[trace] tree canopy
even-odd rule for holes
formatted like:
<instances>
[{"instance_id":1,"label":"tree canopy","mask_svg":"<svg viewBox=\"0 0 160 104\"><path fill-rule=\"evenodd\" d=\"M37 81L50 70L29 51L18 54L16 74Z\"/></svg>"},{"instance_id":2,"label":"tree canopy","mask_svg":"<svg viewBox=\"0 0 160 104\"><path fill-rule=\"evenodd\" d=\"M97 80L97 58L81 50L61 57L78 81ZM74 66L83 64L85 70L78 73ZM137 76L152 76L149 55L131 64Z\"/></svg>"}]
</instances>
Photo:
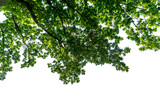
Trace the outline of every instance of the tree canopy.
<instances>
[{"instance_id":1,"label":"tree canopy","mask_svg":"<svg viewBox=\"0 0 160 104\"><path fill-rule=\"evenodd\" d=\"M97 65L102 65L107 63L113 66L118 70L124 71L128 72L129 67L123 62L123 58L126 54L130 52L130 48L126 47L123 49L119 47L119 43L124 39L119 34L120 29L126 32L127 38L136 42L136 44L141 46L139 49L142 51L149 49L152 50L160 50L160 37L153 34L157 31L157 29L160 25L160 3L156 0L6 0L8 1L5 5L0 7L0 11L3 11L5 16L6 16L6 20L1 23L0 24L0 79L3 80L7 72L12 71L12 62L16 63L22 60L21 68L33 66L36 64L36 58L42 58L44 59L49 56L54 59L52 63L48 63L48 67L51 68L51 72L56 73L60 75L59 79L63 81L65 84L79 82L80 80L78 75L85 74L85 70L82 68L88 63L94 63ZM20 54L20 49L22 47L24 48L23 55ZM22 55L23 59L19 60ZM100 25L105 23L105 26Z\"/></svg>"}]
</instances>

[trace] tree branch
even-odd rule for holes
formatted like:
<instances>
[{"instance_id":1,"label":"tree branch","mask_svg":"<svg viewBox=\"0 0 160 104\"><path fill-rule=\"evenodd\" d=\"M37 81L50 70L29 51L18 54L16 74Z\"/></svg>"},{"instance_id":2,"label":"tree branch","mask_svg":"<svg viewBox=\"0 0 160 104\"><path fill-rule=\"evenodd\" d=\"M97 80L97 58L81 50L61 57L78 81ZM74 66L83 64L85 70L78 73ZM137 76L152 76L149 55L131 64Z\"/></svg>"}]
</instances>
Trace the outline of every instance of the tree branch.
<instances>
[{"instance_id":1,"label":"tree branch","mask_svg":"<svg viewBox=\"0 0 160 104\"><path fill-rule=\"evenodd\" d=\"M132 20L131 21L133 24L139 31L142 35L144 35L139 28L135 23L133 20L133 18L129 16L126 12L121 6L120 4L122 4L118 1L120 0L117 0L118 4L119 5L121 10L124 12L127 17L130 17L128 18Z\"/></svg>"},{"instance_id":2,"label":"tree branch","mask_svg":"<svg viewBox=\"0 0 160 104\"><path fill-rule=\"evenodd\" d=\"M137 9L142 9L144 8L138 7L131 5L133 7ZM119 3L124 5L126 6L131 4L123 3Z\"/></svg>"},{"instance_id":3,"label":"tree branch","mask_svg":"<svg viewBox=\"0 0 160 104\"><path fill-rule=\"evenodd\" d=\"M44 28L44 27L40 25L42 24L39 24L38 20L37 22L37 17L36 17L32 7L29 3L23 0L15 0L18 2L26 6L29 11L30 12L32 17L36 24L40 27L50 36L57 40L61 47L62 45L61 46L62 42L59 38L58 38L53 35L45 29Z\"/></svg>"},{"instance_id":4,"label":"tree branch","mask_svg":"<svg viewBox=\"0 0 160 104\"><path fill-rule=\"evenodd\" d=\"M4 50L5 49L4 44L5 40L4 39L4 32L2 28L0 28L3 36L3 42L2 40L3 44L3 53L1 56L3 57L3 66L5 64L4 61L5 61L4 56L5 51ZM4 70L4 67L3 68Z\"/></svg>"},{"instance_id":5,"label":"tree branch","mask_svg":"<svg viewBox=\"0 0 160 104\"><path fill-rule=\"evenodd\" d=\"M63 18L61 17L62 13L60 12L58 12L60 20L61 20L62 25L64 34L66 35L65 28L63 22ZM48 4L49 5L50 5L55 12L57 11L61 11L59 10L55 7L54 7L50 1L51 0L46 0Z\"/></svg>"},{"instance_id":6,"label":"tree branch","mask_svg":"<svg viewBox=\"0 0 160 104\"><path fill-rule=\"evenodd\" d=\"M18 31L22 38L23 44L25 44L27 47L27 44L25 43L24 36L23 36L21 31L18 25L15 20L15 17L12 13L12 17L16 30Z\"/></svg>"},{"instance_id":7,"label":"tree branch","mask_svg":"<svg viewBox=\"0 0 160 104\"><path fill-rule=\"evenodd\" d=\"M89 21L87 17L82 15L79 11L70 5L67 1L68 0L63 0L67 5L69 7L75 11L85 20L87 19L87 21ZM84 19L84 17L85 17L85 18Z\"/></svg>"}]
</instances>

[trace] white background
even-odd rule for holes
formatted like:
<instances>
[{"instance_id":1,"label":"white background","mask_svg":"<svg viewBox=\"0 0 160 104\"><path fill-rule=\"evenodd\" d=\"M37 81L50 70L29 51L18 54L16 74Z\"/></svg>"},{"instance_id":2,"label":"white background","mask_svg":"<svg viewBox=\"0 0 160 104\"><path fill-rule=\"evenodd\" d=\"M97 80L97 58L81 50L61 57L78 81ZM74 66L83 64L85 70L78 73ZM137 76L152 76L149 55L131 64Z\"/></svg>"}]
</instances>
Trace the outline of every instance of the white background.
<instances>
[{"instance_id":1,"label":"white background","mask_svg":"<svg viewBox=\"0 0 160 104\"><path fill-rule=\"evenodd\" d=\"M37 64L33 67L29 68L21 69L19 64L14 65L13 72L9 72L5 80L0 82L0 104L160 104L160 60L160 51L155 52L151 51L140 52L134 42L129 40L125 40L121 43L121 47L128 46L132 48L131 52L123 59L130 68L130 70L128 73L114 70L115 68L108 64L101 66L96 66L93 64L89 64L85 67L86 71L86 75L80 77L81 79L80 83L71 85L64 85L59 79L59 75L51 73L49 68L47 68L47 62L51 62L51 59L44 60L39 58ZM0 20L4 19L0 14ZM125 36L125 33L121 32L120 34Z\"/></svg>"}]
</instances>

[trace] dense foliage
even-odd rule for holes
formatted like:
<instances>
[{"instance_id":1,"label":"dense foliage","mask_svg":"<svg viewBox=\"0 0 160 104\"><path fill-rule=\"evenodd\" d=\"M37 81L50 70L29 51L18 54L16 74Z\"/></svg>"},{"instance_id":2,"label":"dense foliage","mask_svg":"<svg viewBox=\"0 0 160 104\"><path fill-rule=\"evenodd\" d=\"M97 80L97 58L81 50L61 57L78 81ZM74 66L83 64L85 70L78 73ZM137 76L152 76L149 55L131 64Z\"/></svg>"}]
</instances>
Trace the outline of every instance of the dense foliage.
<instances>
[{"instance_id":1,"label":"dense foliage","mask_svg":"<svg viewBox=\"0 0 160 104\"><path fill-rule=\"evenodd\" d=\"M48 63L48 67L51 68L51 72L60 74L60 79L66 84L70 82L72 83L79 82L79 75L85 74L85 70L83 68L88 62L93 63L97 65L102 65L106 63L110 64L118 70L125 71L127 72L129 68L123 61L123 56L130 52L130 48L127 47L122 50L119 46L120 41L124 39L118 35L120 28L124 30L128 36L128 39L135 41L137 45L141 45L140 50L145 50L147 49L156 50L160 49L160 37L153 34L155 33L160 25L160 7L160 3L156 0L8 0L8 3L0 8L0 11L4 11L4 15L8 18L0 24L0 61L1 65L0 70L0 79L3 80L7 72L12 71L12 62L16 63L20 61L20 48L23 47L24 48L22 64L21 63L21 68L33 66L36 64L36 58L42 58L44 59L48 56L53 57L53 63ZM102 28L101 24L105 24L106 26Z\"/></svg>"}]
</instances>

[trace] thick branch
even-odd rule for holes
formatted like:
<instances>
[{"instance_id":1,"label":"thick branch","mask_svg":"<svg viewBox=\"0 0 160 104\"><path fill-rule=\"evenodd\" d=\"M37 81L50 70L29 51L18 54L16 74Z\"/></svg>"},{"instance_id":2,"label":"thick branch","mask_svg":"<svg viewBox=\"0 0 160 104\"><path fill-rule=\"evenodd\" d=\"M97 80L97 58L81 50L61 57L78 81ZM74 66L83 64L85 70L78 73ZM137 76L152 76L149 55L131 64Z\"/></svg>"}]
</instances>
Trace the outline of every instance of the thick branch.
<instances>
[{"instance_id":1,"label":"thick branch","mask_svg":"<svg viewBox=\"0 0 160 104\"><path fill-rule=\"evenodd\" d=\"M31 5L27 2L23 0L15 0L18 2L26 6L29 11L30 12L32 17L36 24L40 27L49 35L58 41L59 44L62 44L62 41L56 37L54 36L49 32L45 29L43 28L45 27L41 26L42 25L38 23L37 18L38 17L36 17Z\"/></svg>"}]
</instances>

